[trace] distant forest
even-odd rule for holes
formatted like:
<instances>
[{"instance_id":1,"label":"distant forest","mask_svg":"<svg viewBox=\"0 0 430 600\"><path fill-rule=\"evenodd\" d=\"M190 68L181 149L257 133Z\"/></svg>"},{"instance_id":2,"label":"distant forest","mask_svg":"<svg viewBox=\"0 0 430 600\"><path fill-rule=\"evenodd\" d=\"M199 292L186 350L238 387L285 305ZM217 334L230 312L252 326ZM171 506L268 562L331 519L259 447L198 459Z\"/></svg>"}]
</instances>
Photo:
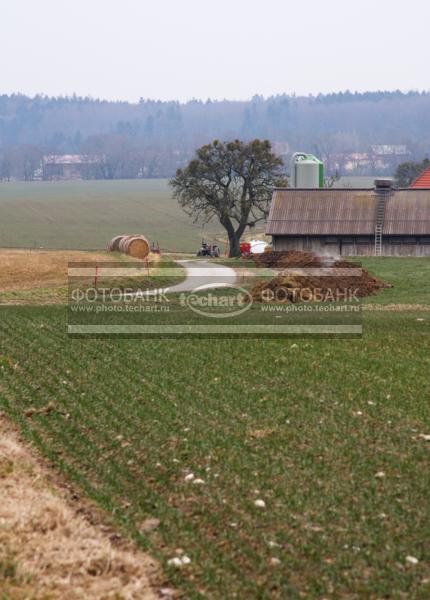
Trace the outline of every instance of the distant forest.
<instances>
[{"instance_id":1,"label":"distant forest","mask_svg":"<svg viewBox=\"0 0 430 600\"><path fill-rule=\"evenodd\" d=\"M0 96L0 178L30 180L39 176L44 156L70 154L100 157L97 168L88 168L83 176L91 178L169 177L189 160L198 146L213 140L265 138L273 142L275 151L282 155L286 162L293 151L313 152L325 161L328 172L367 174L384 171L393 173L398 163L407 160L421 160L430 154L430 93L424 92L341 93L303 97L282 95L266 98L255 96L249 101L208 101L192 100L186 103L142 99L137 103L107 101L74 96L54 98L39 96L32 98L18 94Z\"/></svg>"}]
</instances>

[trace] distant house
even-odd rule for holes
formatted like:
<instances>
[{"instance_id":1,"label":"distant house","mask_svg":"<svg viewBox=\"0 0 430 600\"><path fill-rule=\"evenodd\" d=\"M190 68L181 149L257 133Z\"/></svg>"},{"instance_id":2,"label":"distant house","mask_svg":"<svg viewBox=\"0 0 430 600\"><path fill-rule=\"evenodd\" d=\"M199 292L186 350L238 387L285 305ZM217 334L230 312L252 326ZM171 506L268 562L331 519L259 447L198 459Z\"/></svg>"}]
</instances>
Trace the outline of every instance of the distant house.
<instances>
[{"instance_id":1,"label":"distant house","mask_svg":"<svg viewBox=\"0 0 430 600\"><path fill-rule=\"evenodd\" d=\"M85 179L94 178L101 163L101 157L94 155L85 155L68 154L64 155L48 155L43 157L43 180L64 180Z\"/></svg>"},{"instance_id":2,"label":"distant house","mask_svg":"<svg viewBox=\"0 0 430 600\"><path fill-rule=\"evenodd\" d=\"M352 256L380 255L389 256L430 256L430 189L394 189L390 180L377 180L375 189L303 189L283 188L274 190L267 226L266 233L272 236L274 251L294 250L310 251L322 254Z\"/></svg>"},{"instance_id":3,"label":"distant house","mask_svg":"<svg viewBox=\"0 0 430 600\"><path fill-rule=\"evenodd\" d=\"M410 186L411 189L421 189L425 188L430 189L430 166L429 166L418 176Z\"/></svg>"},{"instance_id":4,"label":"distant house","mask_svg":"<svg viewBox=\"0 0 430 600\"><path fill-rule=\"evenodd\" d=\"M376 145L372 145L372 151L374 155L381 156L406 156L411 154L406 145L402 144L398 145L392 144L378 144Z\"/></svg>"},{"instance_id":5,"label":"distant house","mask_svg":"<svg viewBox=\"0 0 430 600\"><path fill-rule=\"evenodd\" d=\"M336 169L346 172L359 172L363 173L372 172L380 172L386 170L392 171L402 160L406 160L411 153L406 145L376 144L378 145L372 145L368 152L356 152L350 153L332 154L330 158L330 166L333 171L333 163Z\"/></svg>"}]
</instances>

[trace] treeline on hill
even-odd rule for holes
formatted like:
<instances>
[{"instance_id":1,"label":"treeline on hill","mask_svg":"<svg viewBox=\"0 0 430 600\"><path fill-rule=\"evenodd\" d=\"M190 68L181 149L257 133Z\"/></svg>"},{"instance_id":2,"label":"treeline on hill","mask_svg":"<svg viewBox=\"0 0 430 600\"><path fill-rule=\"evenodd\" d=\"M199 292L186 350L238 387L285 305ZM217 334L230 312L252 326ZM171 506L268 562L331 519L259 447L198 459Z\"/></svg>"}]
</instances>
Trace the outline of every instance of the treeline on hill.
<instances>
[{"instance_id":1,"label":"treeline on hill","mask_svg":"<svg viewBox=\"0 0 430 600\"><path fill-rule=\"evenodd\" d=\"M100 156L100 164L82 171L86 178L101 178L170 177L191 158L196 148L214 139L270 139L276 152L288 160L290 153L297 150L314 152L324 160L328 172L372 174L383 171L393 173L400 162L424 158L430 151L430 92L397 92L341 93L303 97L284 95L266 98L257 95L250 101L208 101L193 100L183 104L173 101L142 100L136 103L105 101L73 96L54 98L39 96L32 98L18 94L0 96L0 178L32 180L40 167L44 156L67 154ZM395 151L381 161L371 149L375 145L406 147L407 154ZM351 162L351 155L357 155L357 163Z\"/></svg>"}]
</instances>

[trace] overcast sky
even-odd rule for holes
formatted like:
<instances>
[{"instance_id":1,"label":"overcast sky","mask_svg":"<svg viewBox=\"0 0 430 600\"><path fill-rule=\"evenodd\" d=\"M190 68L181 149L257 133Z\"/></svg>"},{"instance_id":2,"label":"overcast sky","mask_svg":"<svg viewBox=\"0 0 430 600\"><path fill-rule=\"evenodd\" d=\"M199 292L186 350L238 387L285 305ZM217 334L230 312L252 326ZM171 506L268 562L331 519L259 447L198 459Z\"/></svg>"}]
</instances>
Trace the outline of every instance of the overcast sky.
<instances>
[{"instance_id":1,"label":"overcast sky","mask_svg":"<svg viewBox=\"0 0 430 600\"><path fill-rule=\"evenodd\" d=\"M430 89L428 34L430 19L430 0L228 0L2 0L0 19L0 93L22 92L28 94L44 93L50 95L78 94L104 98L137 101L140 97L162 99L220 98L245 99L257 94L268 95L283 93L303 94L344 90L409 89Z\"/></svg>"}]
</instances>

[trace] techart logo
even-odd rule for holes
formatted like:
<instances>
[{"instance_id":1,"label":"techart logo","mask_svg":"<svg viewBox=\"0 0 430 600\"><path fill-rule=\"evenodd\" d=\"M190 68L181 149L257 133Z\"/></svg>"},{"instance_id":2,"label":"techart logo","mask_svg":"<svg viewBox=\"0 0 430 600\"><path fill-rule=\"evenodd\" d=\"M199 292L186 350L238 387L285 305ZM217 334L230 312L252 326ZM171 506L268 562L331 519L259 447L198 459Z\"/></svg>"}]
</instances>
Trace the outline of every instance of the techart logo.
<instances>
[{"instance_id":1,"label":"techart logo","mask_svg":"<svg viewBox=\"0 0 430 600\"><path fill-rule=\"evenodd\" d=\"M239 316L251 308L253 301L251 294L246 289L230 284L223 284L220 290L220 286L212 284L207 284L198 287L188 294L184 293L180 295L180 304L189 308L194 312L202 316L221 319Z\"/></svg>"}]
</instances>

